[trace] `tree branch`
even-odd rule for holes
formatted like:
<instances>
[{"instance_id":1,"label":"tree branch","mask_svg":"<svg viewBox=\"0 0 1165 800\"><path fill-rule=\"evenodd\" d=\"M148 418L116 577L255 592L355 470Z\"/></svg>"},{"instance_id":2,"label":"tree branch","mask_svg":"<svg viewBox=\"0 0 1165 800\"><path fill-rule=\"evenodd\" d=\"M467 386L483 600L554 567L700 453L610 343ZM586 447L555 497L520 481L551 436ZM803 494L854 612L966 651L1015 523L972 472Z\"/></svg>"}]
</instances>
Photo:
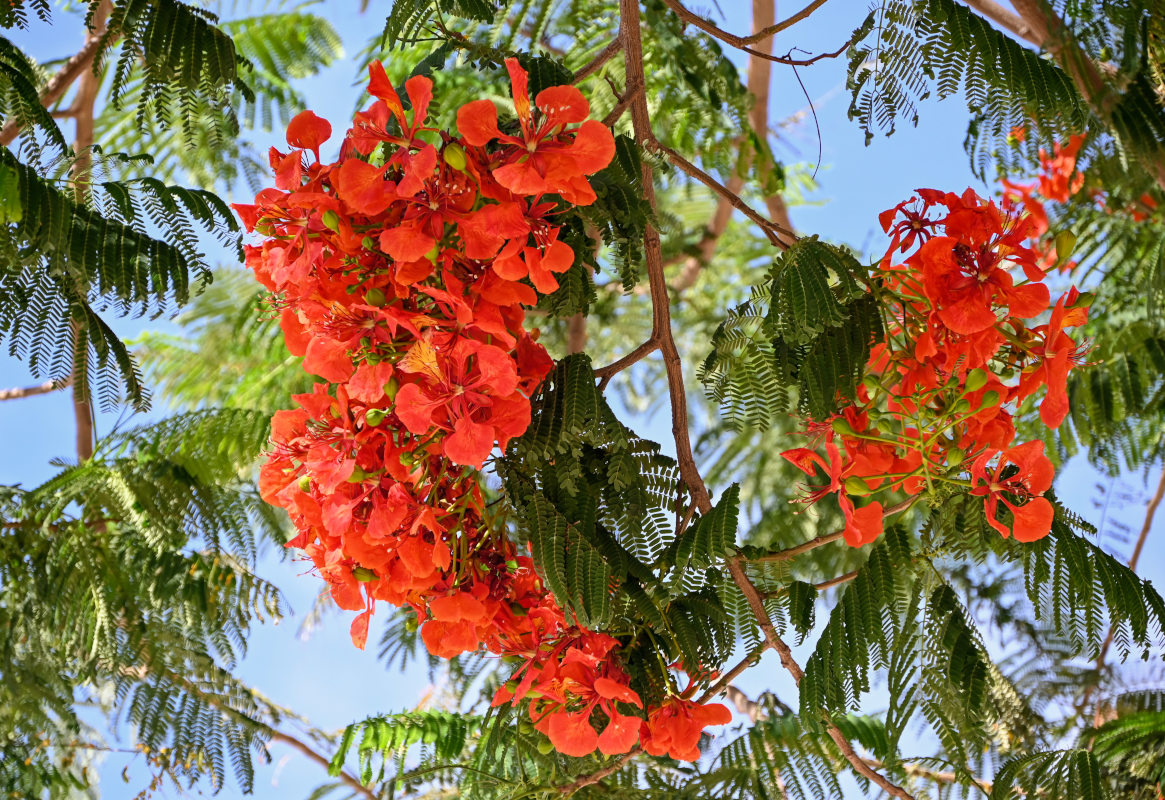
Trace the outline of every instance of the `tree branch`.
<instances>
[{"instance_id":1,"label":"tree branch","mask_svg":"<svg viewBox=\"0 0 1165 800\"><path fill-rule=\"evenodd\" d=\"M58 101L81 74L92 67L97 53L100 48L105 31L104 17L95 13L93 30L89 33L82 48L64 64L62 68L47 82L40 95L41 103L48 108ZM21 127L17 118L12 118L0 128L0 144L9 147L21 132Z\"/></svg>"},{"instance_id":2,"label":"tree branch","mask_svg":"<svg viewBox=\"0 0 1165 800\"><path fill-rule=\"evenodd\" d=\"M61 390L68 387L71 383L71 379L67 379L62 382L52 381L48 381L38 385L25 387L19 387L0 390L0 401L19 399L50 393Z\"/></svg>"},{"instance_id":3,"label":"tree branch","mask_svg":"<svg viewBox=\"0 0 1165 800\"><path fill-rule=\"evenodd\" d=\"M777 652L782 665L799 686L804 672L793 656L790 648L780 637L765 607L760 594L744 572L738 559L730 558L727 563L734 582L742 591L764 635L766 643ZM906 800L914 800L913 796L878 772L856 753L852 745L840 730L831 721L825 721L826 731L854 770L883 789L888 795Z\"/></svg>"},{"instance_id":4,"label":"tree branch","mask_svg":"<svg viewBox=\"0 0 1165 800\"><path fill-rule=\"evenodd\" d=\"M644 235L644 253L652 302L653 318L652 338L657 341L664 361L672 414L672 432L676 447L677 464L685 484L700 511L705 514L712 506L708 491L696 466L692 450L688 425L687 403L680 356L671 329L670 304L661 251L659 232L649 225ZM644 90L645 84L640 27L640 13L638 0L620 0L620 36L625 54L628 94L632 99L630 108L635 137L644 146L655 141ZM653 177L650 164L645 161L642 166L645 197L652 208L656 206Z\"/></svg>"},{"instance_id":5,"label":"tree branch","mask_svg":"<svg viewBox=\"0 0 1165 800\"><path fill-rule=\"evenodd\" d=\"M576 85L597 72L608 61L617 53L621 51L621 42L617 36L605 47L587 64L575 73L572 84Z\"/></svg>"},{"instance_id":6,"label":"tree branch","mask_svg":"<svg viewBox=\"0 0 1165 800\"><path fill-rule=\"evenodd\" d=\"M659 349L659 343L654 335L630 352L609 365L594 370L595 376L600 379L599 390L605 389L611 378L616 374L626 369Z\"/></svg>"},{"instance_id":7,"label":"tree branch","mask_svg":"<svg viewBox=\"0 0 1165 800\"><path fill-rule=\"evenodd\" d=\"M967 6L1014 35L1039 47L1043 43L1036 39L1031 26L1016 14L991 0L960 0Z\"/></svg>"},{"instance_id":8,"label":"tree branch","mask_svg":"<svg viewBox=\"0 0 1165 800\"><path fill-rule=\"evenodd\" d=\"M680 154L660 142L653 135L643 141L646 149L662 153L683 172L696 179L728 201L731 205L760 227L773 245L785 250L790 245L780 237L783 236L796 240L796 235L779 224L768 219L753 209L745 201L714 178L688 161Z\"/></svg>"},{"instance_id":9,"label":"tree branch","mask_svg":"<svg viewBox=\"0 0 1165 800\"><path fill-rule=\"evenodd\" d=\"M749 44L769 37L775 32L766 28L759 33L748 37L739 37L724 30L687 9L677 0L663 0L683 21L696 27L713 37L752 56L777 63L798 66L805 66L825 58L833 58L838 56L850 46L851 41L847 40L836 52L826 53L803 60L777 56L751 48ZM808 9L805 17L816 9Z\"/></svg>"}]
</instances>

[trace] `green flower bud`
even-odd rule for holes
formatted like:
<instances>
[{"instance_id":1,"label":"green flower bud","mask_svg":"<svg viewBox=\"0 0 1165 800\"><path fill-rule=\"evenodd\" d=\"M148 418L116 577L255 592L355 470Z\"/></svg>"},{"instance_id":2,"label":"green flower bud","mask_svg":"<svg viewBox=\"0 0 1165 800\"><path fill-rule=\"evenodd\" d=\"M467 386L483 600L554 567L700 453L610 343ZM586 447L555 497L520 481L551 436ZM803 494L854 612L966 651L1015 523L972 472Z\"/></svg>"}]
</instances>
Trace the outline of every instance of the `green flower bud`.
<instances>
[{"instance_id":1,"label":"green flower bud","mask_svg":"<svg viewBox=\"0 0 1165 800\"><path fill-rule=\"evenodd\" d=\"M961 449L957 447L952 447L947 449L946 453L947 457L947 462L952 466L957 466L963 462L966 456L965 452Z\"/></svg>"},{"instance_id":2,"label":"green flower bud","mask_svg":"<svg viewBox=\"0 0 1165 800\"><path fill-rule=\"evenodd\" d=\"M310 476L304 475L299 478L298 485L299 489L303 492L309 492L311 487L311 480Z\"/></svg>"},{"instance_id":3,"label":"green flower bud","mask_svg":"<svg viewBox=\"0 0 1165 800\"><path fill-rule=\"evenodd\" d=\"M1070 258L1074 250L1077 241L1077 237L1071 230L1064 230L1057 233L1054 239L1057 255L1056 266L1063 264Z\"/></svg>"},{"instance_id":4,"label":"green flower bud","mask_svg":"<svg viewBox=\"0 0 1165 800\"><path fill-rule=\"evenodd\" d=\"M843 436L852 436L856 433L846 419L840 417L833 420L831 424L833 431Z\"/></svg>"},{"instance_id":5,"label":"green flower bud","mask_svg":"<svg viewBox=\"0 0 1165 800\"><path fill-rule=\"evenodd\" d=\"M375 241L372 237L368 236L364 236L362 240L362 245L364 249L370 250L375 249L376 245Z\"/></svg>"},{"instance_id":6,"label":"green flower bud","mask_svg":"<svg viewBox=\"0 0 1165 800\"><path fill-rule=\"evenodd\" d=\"M965 392L973 392L977 391L985 386L989 379L988 373L979 367L970 371L967 375L964 384Z\"/></svg>"},{"instance_id":7,"label":"green flower bud","mask_svg":"<svg viewBox=\"0 0 1165 800\"><path fill-rule=\"evenodd\" d=\"M384 392L390 401L394 400L400 387L399 382L393 377L384 385Z\"/></svg>"},{"instance_id":8,"label":"green flower bud","mask_svg":"<svg viewBox=\"0 0 1165 800\"><path fill-rule=\"evenodd\" d=\"M857 476L852 476L845 479L844 486L846 494L856 496L864 496L869 495L873 491L866 481L862 478Z\"/></svg>"},{"instance_id":9,"label":"green flower bud","mask_svg":"<svg viewBox=\"0 0 1165 800\"><path fill-rule=\"evenodd\" d=\"M367 410L365 416L365 421L367 425L374 427L379 426L383 421L388 413L384 409L373 408Z\"/></svg>"},{"instance_id":10,"label":"green flower bud","mask_svg":"<svg viewBox=\"0 0 1165 800\"><path fill-rule=\"evenodd\" d=\"M446 164L458 171L463 171L467 165L467 158L464 149L459 145L455 143L451 143L445 147L443 154L443 158Z\"/></svg>"},{"instance_id":11,"label":"green flower bud","mask_svg":"<svg viewBox=\"0 0 1165 800\"><path fill-rule=\"evenodd\" d=\"M406 631L411 632L416 631L419 626L419 622L415 616L410 616L406 618L404 625Z\"/></svg>"},{"instance_id":12,"label":"green flower bud","mask_svg":"<svg viewBox=\"0 0 1165 800\"><path fill-rule=\"evenodd\" d=\"M529 719L523 718L518 722L518 729L520 733L529 735L535 731L534 724ZM512 681L506 684L507 689L512 692L517 688L517 681ZM513 686L510 685L512 682Z\"/></svg>"},{"instance_id":13,"label":"green flower bud","mask_svg":"<svg viewBox=\"0 0 1165 800\"><path fill-rule=\"evenodd\" d=\"M326 209L321 216L321 220L325 227L335 232L339 231L340 216L333 209Z\"/></svg>"},{"instance_id":14,"label":"green flower bud","mask_svg":"<svg viewBox=\"0 0 1165 800\"><path fill-rule=\"evenodd\" d=\"M955 403L952 408L953 413L960 415L968 413L971 409L971 402L966 398L962 398Z\"/></svg>"},{"instance_id":15,"label":"green flower bud","mask_svg":"<svg viewBox=\"0 0 1165 800\"><path fill-rule=\"evenodd\" d=\"M990 408L996 405L1000 402L1001 398L1000 394L993 390L985 393L982 399L982 408Z\"/></svg>"},{"instance_id":16,"label":"green flower bud","mask_svg":"<svg viewBox=\"0 0 1165 800\"><path fill-rule=\"evenodd\" d=\"M387 299L384 291L375 287L368 290L365 295L365 301L370 305L376 307L381 307L385 305Z\"/></svg>"},{"instance_id":17,"label":"green flower bud","mask_svg":"<svg viewBox=\"0 0 1165 800\"><path fill-rule=\"evenodd\" d=\"M517 570L519 567L518 561L512 559L505 561L507 570L512 572Z\"/></svg>"},{"instance_id":18,"label":"green flower bud","mask_svg":"<svg viewBox=\"0 0 1165 800\"><path fill-rule=\"evenodd\" d=\"M1096 295L1092 292L1084 292L1079 294L1075 302L1068 306L1068 308L1089 308L1095 299Z\"/></svg>"},{"instance_id":19,"label":"green flower bud","mask_svg":"<svg viewBox=\"0 0 1165 800\"><path fill-rule=\"evenodd\" d=\"M544 755L549 755L554 749L554 745L547 739L540 739L536 746L539 752Z\"/></svg>"},{"instance_id":20,"label":"green flower bud","mask_svg":"<svg viewBox=\"0 0 1165 800\"><path fill-rule=\"evenodd\" d=\"M368 582L377 579L377 574L372 570L358 566L352 569L352 572L357 581L364 582Z\"/></svg>"}]
</instances>

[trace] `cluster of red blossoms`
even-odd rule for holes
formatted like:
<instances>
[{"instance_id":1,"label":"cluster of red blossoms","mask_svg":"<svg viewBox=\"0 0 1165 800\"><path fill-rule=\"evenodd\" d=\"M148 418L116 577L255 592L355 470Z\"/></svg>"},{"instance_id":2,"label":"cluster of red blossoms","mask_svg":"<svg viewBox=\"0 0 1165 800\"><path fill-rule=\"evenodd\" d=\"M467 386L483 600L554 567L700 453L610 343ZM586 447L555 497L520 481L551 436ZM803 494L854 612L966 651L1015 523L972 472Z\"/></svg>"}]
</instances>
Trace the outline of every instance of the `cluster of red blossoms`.
<instances>
[{"instance_id":1,"label":"cluster of red blossoms","mask_svg":"<svg viewBox=\"0 0 1165 800\"><path fill-rule=\"evenodd\" d=\"M680 693L646 710L620 661L617 639L570 624L535 572L530 557L501 530L492 527L481 492L479 471L492 451L525 431L531 419L530 395L554 365L534 332L524 329L525 308L559 286L555 275L571 268L575 255L553 220L564 204L585 206L596 199L587 177L606 166L615 153L612 134L589 117L589 105L577 88L548 87L530 102L527 73L512 59L507 61L518 123L501 128L492 101L472 101L457 111L458 136L426 125L433 84L416 76L405 83L408 111L378 62L370 66L372 106L357 114L334 163L320 162L320 147L332 136L330 123L305 110L287 128L290 152L270 151L276 186L259 192L254 205L235 206L247 228L266 238L247 250L247 264L273 295L287 346L322 383L272 420L272 449L260 473L264 499L287 510L299 534L288 545L305 551L342 609L360 611L351 628L353 642L363 648L376 600L415 610L423 641L432 654L446 658L481 648L522 663L494 704L528 702L530 718L560 752L574 756L626 753L638 742L650 753L694 760L702 729L730 719L723 705L702 706Z\"/></svg>"},{"instance_id":2,"label":"cluster of red blossoms","mask_svg":"<svg viewBox=\"0 0 1165 800\"><path fill-rule=\"evenodd\" d=\"M1045 391L1039 410L1043 424L1058 428L1069 410L1066 383L1069 371L1082 363L1084 350L1065 330L1086 323L1089 298L1073 288L1053 303L1044 276L1059 260L1040 239L1048 228L1046 218L1005 197L1001 204L981 198L970 189L960 195L925 189L879 216L891 241L878 270L874 288L886 309L887 339L874 347L855 399L829 420L809 422L809 431L825 449L824 457L814 449L796 448L783 456L812 477L822 470L830 483L810 489L809 503L836 493L846 521L845 540L854 547L870 543L883 533L884 504L869 497L884 490L941 497L960 491L984 498L988 522L1002 534L1028 543L1049 534L1054 510L1043 494L1051 487L1054 471L1040 440L1017 444L1014 417ZM1071 177L1055 174L1043 177L1038 187L1066 193ZM1071 153L1058 153L1053 169L1073 171L1076 142ZM996 519L1000 502L1011 512L1011 525ZM1033 185L1020 198L1036 203ZM1032 324L1050 311L1044 324Z\"/></svg>"}]
</instances>

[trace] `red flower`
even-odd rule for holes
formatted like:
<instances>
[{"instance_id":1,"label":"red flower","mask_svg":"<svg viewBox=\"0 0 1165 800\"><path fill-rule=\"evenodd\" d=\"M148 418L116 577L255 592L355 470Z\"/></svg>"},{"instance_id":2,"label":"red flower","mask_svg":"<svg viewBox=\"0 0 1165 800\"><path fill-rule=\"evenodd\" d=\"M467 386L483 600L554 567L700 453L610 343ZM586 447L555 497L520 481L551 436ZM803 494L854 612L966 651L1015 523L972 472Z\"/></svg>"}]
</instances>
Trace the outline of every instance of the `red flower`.
<instances>
[{"instance_id":1,"label":"red flower","mask_svg":"<svg viewBox=\"0 0 1165 800\"><path fill-rule=\"evenodd\" d=\"M643 749L648 753L655 756L667 755L677 760L696 761L699 757L698 743L704 728L710 725L722 725L731 722L732 716L727 707L718 703L702 705L694 701L677 697L670 697L660 706L652 710L641 728L640 739Z\"/></svg>"},{"instance_id":2,"label":"red flower","mask_svg":"<svg viewBox=\"0 0 1165 800\"><path fill-rule=\"evenodd\" d=\"M976 459L971 470L972 480L981 484L972 489L972 495L985 496L985 509L988 523L1006 538L1013 533L1018 542L1031 542L1046 536L1050 531L1054 513L1051 503L1041 495L1051 487L1054 471L1051 461L1044 455L1044 444L1034 440L1003 451L988 450ZM1011 510L1014 518L1013 531L996 519L997 506L1000 501ZM1009 464L1019 468L1013 475L1003 477ZM994 472L988 471L987 463L999 456ZM1011 502L1003 495L1010 495L1026 502L1020 505Z\"/></svg>"},{"instance_id":3,"label":"red flower","mask_svg":"<svg viewBox=\"0 0 1165 800\"><path fill-rule=\"evenodd\" d=\"M528 75L515 58L508 58L505 63L511 78L514 103L521 131L521 136L508 136L498 129L496 108L490 100L471 101L458 111L457 125L466 143L481 148L496 139L504 144L502 164L492 170L493 177L502 186L518 195L560 194L566 201L575 205L589 205L596 197L585 177L607 166L614 154L614 138L602 123L588 119L589 104L578 89L568 86L549 87L540 92L535 100L536 111L531 109L528 88Z\"/></svg>"},{"instance_id":4,"label":"red flower","mask_svg":"<svg viewBox=\"0 0 1165 800\"><path fill-rule=\"evenodd\" d=\"M310 149L318 162L320 158L319 147L330 138L332 130L330 123L308 109L296 115L290 122L287 129L286 138L290 146L302 149Z\"/></svg>"},{"instance_id":5,"label":"red flower","mask_svg":"<svg viewBox=\"0 0 1165 800\"><path fill-rule=\"evenodd\" d=\"M814 502L835 491L846 523L844 534L847 544L854 547L861 547L876 540L883 532L883 506L878 500L858 509L844 491L844 480L852 473L852 465L848 467L843 466L841 455L836 445L829 443L825 446L829 458L828 462L814 451L802 448L782 452L784 458L811 477L815 475L819 466L829 478L830 484L818 488L807 497L807 502Z\"/></svg>"}]
</instances>

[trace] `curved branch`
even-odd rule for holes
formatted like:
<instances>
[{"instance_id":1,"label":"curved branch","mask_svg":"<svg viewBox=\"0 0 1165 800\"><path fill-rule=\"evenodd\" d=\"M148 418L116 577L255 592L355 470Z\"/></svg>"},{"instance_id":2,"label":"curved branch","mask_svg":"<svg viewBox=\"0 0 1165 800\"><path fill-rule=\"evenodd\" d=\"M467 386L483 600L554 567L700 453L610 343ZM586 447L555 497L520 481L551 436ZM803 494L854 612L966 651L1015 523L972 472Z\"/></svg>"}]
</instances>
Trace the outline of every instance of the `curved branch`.
<instances>
[{"instance_id":1,"label":"curved branch","mask_svg":"<svg viewBox=\"0 0 1165 800\"><path fill-rule=\"evenodd\" d=\"M748 37L739 37L724 30L687 9L677 0L664 0L665 4L670 8L685 22L691 24L713 37L752 56L777 63L795 66L805 66L826 58L834 58L840 55L850 46L852 41L848 40L834 52L821 54L804 60L772 55L749 47L749 44L768 38L777 31L766 28ZM806 16L816 9L812 7L802 12ZM824 0L816 6L823 5Z\"/></svg>"},{"instance_id":2,"label":"curved branch","mask_svg":"<svg viewBox=\"0 0 1165 800\"><path fill-rule=\"evenodd\" d=\"M40 95L41 103L47 108L58 101L81 74L92 67L96 56L101 46L105 31L103 24L89 33L83 46L46 84ZM9 146L21 132L20 122L13 117L0 128L0 145Z\"/></svg>"},{"instance_id":3,"label":"curved branch","mask_svg":"<svg viewBox=\"0 0 1165 800\"><path fill-rule=\"evenodd\" d=\"M749 219L761 227L772 244L782 249L787 249L790 245L780 237L785 236L795 241L797 238L795 234L776 222L768 219L752 208L745 201L714 178L688 161L681 155L651 136L643 145L648 149L662 153L680 170L699 181L725 199L735 208L740 211Z\"/></svg>"}]
</instances>

